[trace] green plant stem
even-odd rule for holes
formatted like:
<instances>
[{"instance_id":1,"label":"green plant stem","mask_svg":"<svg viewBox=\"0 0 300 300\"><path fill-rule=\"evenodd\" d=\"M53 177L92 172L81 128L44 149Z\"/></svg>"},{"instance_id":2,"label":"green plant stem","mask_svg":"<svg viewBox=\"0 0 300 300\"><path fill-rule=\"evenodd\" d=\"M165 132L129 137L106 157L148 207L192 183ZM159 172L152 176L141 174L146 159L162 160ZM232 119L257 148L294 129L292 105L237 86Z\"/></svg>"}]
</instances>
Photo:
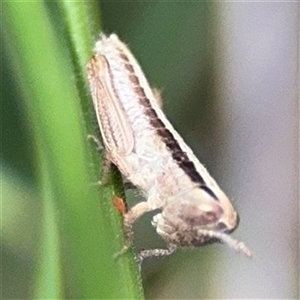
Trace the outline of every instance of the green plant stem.
<instances>
[{"instance_id":1,"label":"green plant stem","mask_svg":"<svg viewBox=\"0 0 300 300\"><path fill-rule=\"evenodd\" d=\"M61 14L66 27L60 34L55 27L55 17L50 13L47 2L32 2L8 2L4 4L5 18L4 22L6 31L5 39L10 50L12 65L24 96L24 100L33 132L36 157L37 174L40 188L38 192L44 206L44 223L41 234L46 238L41 239L42 243L35 284L34 298L50 298L105 299L142 299L143 295L139 273L131 251L117 260L112 257L122 247L123 241L122 225L119 217L112 204L113 192L111 187L98 187L94 184L99 178L100 160L95 145L87 140L88 131L95 128L95 118L91 108L85 82L85 65L92 52L93 38L89 26L87 13L93 10L94 2L63 2L56 8Z\"/></svg>"}]
</instances>

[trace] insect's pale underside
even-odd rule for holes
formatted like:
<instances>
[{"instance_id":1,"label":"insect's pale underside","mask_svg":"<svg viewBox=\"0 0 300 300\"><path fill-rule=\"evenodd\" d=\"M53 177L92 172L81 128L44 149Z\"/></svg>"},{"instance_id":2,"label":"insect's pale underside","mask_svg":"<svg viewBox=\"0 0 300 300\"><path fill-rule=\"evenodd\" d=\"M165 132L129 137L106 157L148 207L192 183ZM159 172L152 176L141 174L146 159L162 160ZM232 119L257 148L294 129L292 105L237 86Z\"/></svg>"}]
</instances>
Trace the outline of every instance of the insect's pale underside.
<instances>
[{"instance_id":1,"label":"insect's pale underside","mask_svg":"<svg viewBox=\"0 0 300 300\"><path fill-rule=\"evenodd\" d=\"M156 228L157 233L166 241L167 249L154 249L141 251L138 257L142 260L147 257L168 255L174 252L178 246L199 246L214 242L222 242L251 258L251 251L242 243L233 239L228 235L238 227L238 216L230 201L166 118L139 65L125 44L121 42L115 34L108 36L102 34L100 40L96 43L95 54L87 66L89 85L108 160L115 164L128 181L138 188L145 200L132 207L124 216L124 227L129 247L133 237L132 228L133 223L144 214L155 209L162 211L153 217L152 225Z\"/></svg>"}]
</instances>

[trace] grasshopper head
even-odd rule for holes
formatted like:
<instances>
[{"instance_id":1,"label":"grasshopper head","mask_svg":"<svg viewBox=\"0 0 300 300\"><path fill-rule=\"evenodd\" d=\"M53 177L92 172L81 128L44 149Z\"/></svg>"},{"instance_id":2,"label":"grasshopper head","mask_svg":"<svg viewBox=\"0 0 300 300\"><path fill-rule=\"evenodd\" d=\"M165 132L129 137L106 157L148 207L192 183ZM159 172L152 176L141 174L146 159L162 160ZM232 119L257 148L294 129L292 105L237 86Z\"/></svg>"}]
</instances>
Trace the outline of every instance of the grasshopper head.
<instances>
[{"instance_id":1,"label":"grasshopper head","mask_svg":"<svg viewBox=\"0 0 300 300\"><path fill-rule=\"evenodd\" d=\"M153 224L157 228L157 232L170 244L181 246L200 246L216 242L225 242L237 250L242 251L249 257L250 250L241 250L240 247L245 248L244 245L230 238L229 234L237 228L239 220L238 215L226 195L220 190L213 194L207 192L207 188L195 187L179 197L176 196L163 207L162 213L155 216Z\"/></svg>"}]
</instances>

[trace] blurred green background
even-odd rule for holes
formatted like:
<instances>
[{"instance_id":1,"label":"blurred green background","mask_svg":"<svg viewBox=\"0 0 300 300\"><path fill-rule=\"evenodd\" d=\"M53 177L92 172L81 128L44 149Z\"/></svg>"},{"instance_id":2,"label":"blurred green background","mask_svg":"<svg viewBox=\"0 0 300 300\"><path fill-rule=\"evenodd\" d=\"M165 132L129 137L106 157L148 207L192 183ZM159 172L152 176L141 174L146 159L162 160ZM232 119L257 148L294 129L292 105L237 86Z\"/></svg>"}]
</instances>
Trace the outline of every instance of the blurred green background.
<instances>
[{"instance_id":1,"label":"blurred green background","mask_svg":"<svg viewBox=\"0 0 300 300\"><path fill-rule=\"evenodd\" d=\"M142 298L144 292L147 299L243 299L249 298L294 299L299 297L299 262L298 161L297 154L298 124L297 103L298 83L297 55L299 32L297 3L224 3L202 2L94 2L78 4L62 2L7 2L2 4L1 46L1 142L2 213L1 217L2 299L51 298L94 298L119 299ZM251 262L222 245L213 245L197 249L180 250L169 258L146 260L141 269L143 293L137 267L131 252L116 263L111 257L123 244L120 219L110 202L113 188L98 188L93 186L100 176L100 161L95 146L86 139L88 133L99 134L86 85L84 67L92 54L92 49L100 30L100 17L104 33L115 32L130 48L140 63L151 85L162 91L164 109L169 119L234 203L241 217L240 227L232 236L245 242L255 253ZM136 249L146 249L165 246L150 224L152 213L136 223ZM127 196L131 205L140 199L136 192L129 192Z\"/></svg>"}]
</instances>

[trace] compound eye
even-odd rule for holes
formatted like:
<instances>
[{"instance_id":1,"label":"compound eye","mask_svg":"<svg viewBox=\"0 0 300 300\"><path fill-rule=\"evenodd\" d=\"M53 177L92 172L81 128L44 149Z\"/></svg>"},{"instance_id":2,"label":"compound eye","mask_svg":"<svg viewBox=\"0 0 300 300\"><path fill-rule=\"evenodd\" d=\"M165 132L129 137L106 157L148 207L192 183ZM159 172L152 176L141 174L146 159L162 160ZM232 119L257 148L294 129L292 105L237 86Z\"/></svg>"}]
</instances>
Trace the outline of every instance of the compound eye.
<instances>
[{"instance_id":1,"label":"compound eye","mask_svg":"<svg viewBox=\"0 0 300 300\"><path fill-rule=\"evenodd\" d=\"M217 224L216 228L218 231L227 232L228 230L228 228L226 224L221 221Z\"/></svg>"},{"instance_id":2,"label":"compound eye","mask_svg":"<svg viewBox=\"0 0 300 300\"><path fill-rule=\"evenodd\" d=\"M216 227L216 229L225 233L229 234L233 232L237 227L239 223L239 216L240 215L236 214L236 218L234 226L232 227L229 225L223 222L224 221L219 221Z\"/></svg>"}]
</instances>

